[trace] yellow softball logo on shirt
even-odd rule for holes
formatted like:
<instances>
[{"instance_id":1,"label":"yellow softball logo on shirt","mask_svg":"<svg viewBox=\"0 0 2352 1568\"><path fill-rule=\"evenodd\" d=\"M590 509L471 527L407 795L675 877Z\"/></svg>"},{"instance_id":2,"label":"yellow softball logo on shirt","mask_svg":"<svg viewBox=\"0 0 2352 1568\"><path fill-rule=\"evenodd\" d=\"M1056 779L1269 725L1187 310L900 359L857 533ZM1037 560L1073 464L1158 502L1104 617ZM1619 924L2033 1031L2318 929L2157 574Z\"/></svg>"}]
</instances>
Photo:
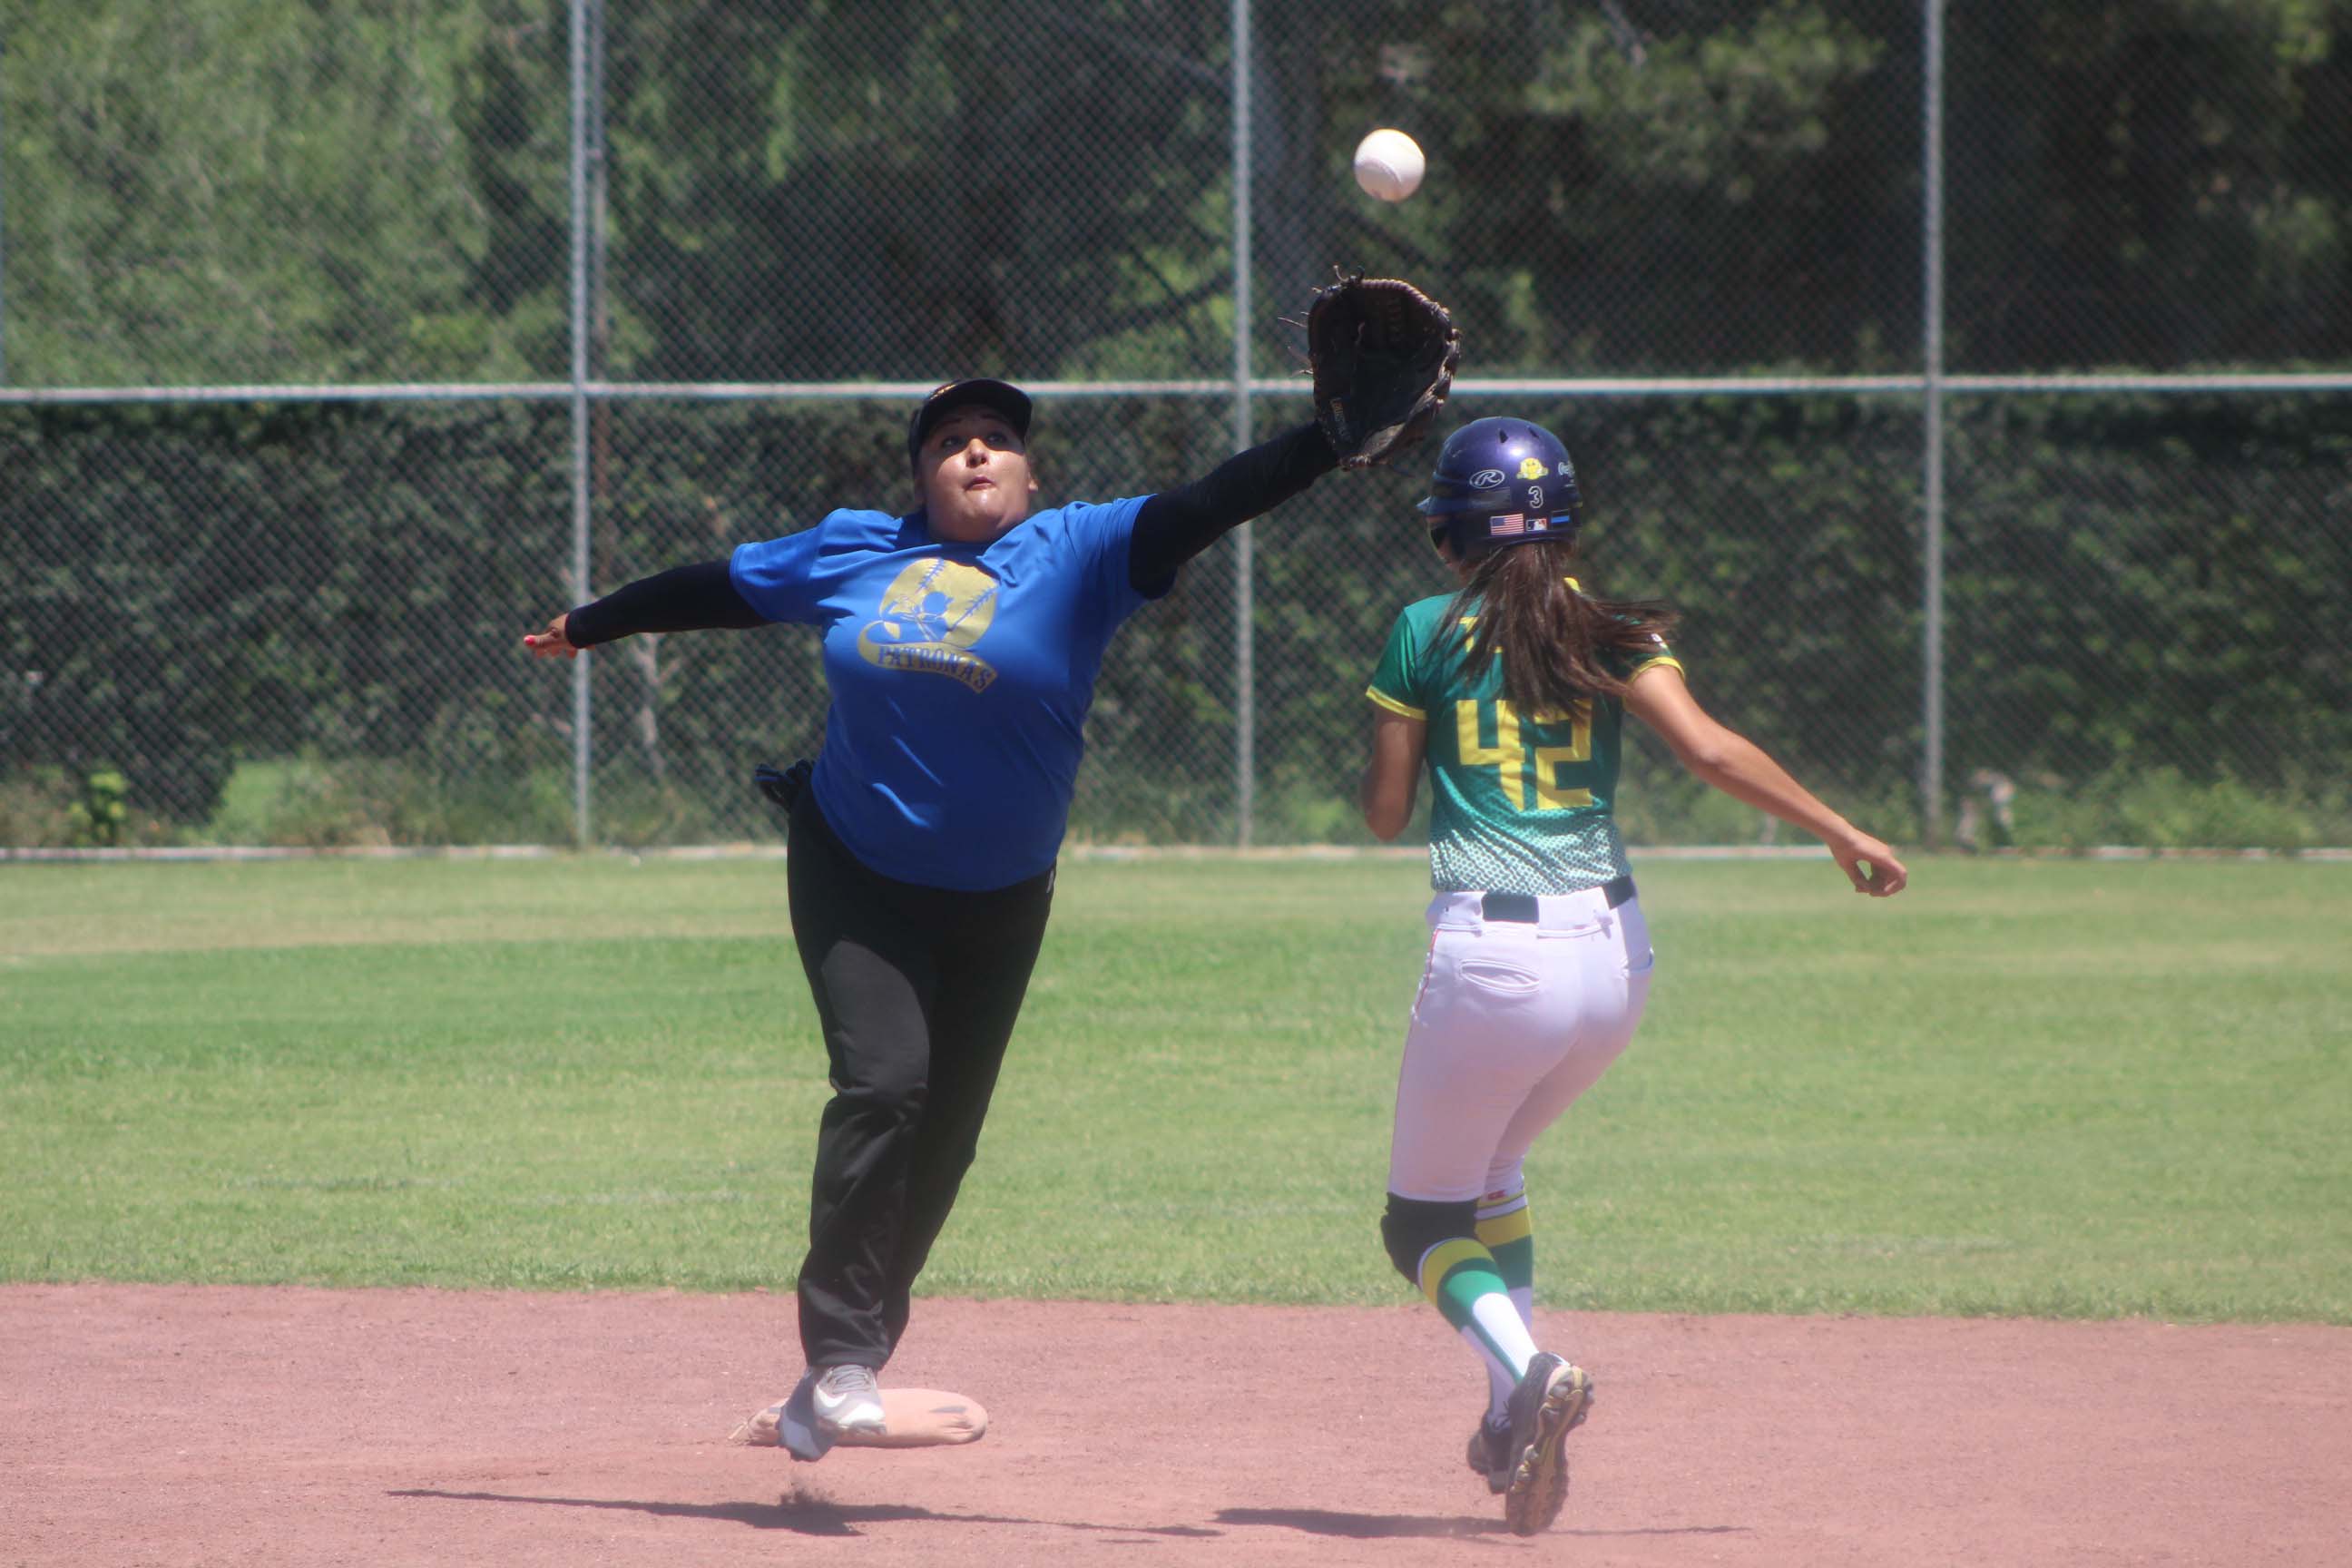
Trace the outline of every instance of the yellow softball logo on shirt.
<instances>
[{"instance_id":1,"label":"yellow softball logo on shirt","mask_svg":"<svg viewBox=\"0 0 2352 1568\"><path fill-rule=\"evenodd\" d=\"M1528 457L1522 461L1518 470L1518 477L1526 481L1544 478L1547 471L1546 464L1541 460L1533 457Z\"/></svg>"},{"instance_id":2,"label":"yellow softball logo on shirt","mask_svg":"<svg viewBox=\"0 0 2352 1568\"><path fill-rule=\"evenodd\" d=\"M984 690L997 677L993 667L966 650L984 636L993 618L999 590L997 579L977 565L932 557L911 563L901 572L883 595L877 618L859 632L858 647L864 659L882 668L934 673L955 679L975 692Z\"/></svg>"}]
</instances>

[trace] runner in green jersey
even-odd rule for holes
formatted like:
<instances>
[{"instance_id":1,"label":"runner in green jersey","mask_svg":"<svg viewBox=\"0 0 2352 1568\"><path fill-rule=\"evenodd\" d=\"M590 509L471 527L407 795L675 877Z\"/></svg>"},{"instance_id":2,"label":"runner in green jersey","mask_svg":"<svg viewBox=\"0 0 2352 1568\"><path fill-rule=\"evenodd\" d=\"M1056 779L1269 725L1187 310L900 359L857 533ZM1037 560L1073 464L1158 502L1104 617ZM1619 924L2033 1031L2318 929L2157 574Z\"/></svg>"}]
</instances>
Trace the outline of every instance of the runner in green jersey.
<instances>
[{"instance_id":1,"label":"runner in green jersey","mask_svg":"<svg viewBox=\"0 0 2352 1568\"><path fill-rule=\"evenodd\" d=\"M1431 836L1433 886L1439 890L1494 890L1535 895L1570 892L1631 874L1613 815L1620 772L1622 701L1612 697L1559 713L1526 710L1506 692L1499 661L1475 677L1463 668L1479 618L1447 595L1410 605L1398 618L1368 691L1386 711L1425 726L1425 761L1433 793ZM1682 668L1660 637L1647 651L1603 655L1618 678L1627 681L1657 664ZM1564 588L1580 594L1576 579L1568 577Z\"/></svg>"},{"instance_id":2,"label":"runner in green jersey","mask_svg":"<svg viewBox=\"0 0 2352 1568\"><path fill-rule=\"evenodd\" d=\"M1648 997L1655 960L1614 816L1624 714L1646 722L1699 778L1822 838L1858 891L1885 898L1906 885L1900 858L1802 788L1758 747L1709 718L1692 698L1666 637L1676 618L1663 604L1598 599L1571 574L1581 503L1569 454L1551 433L1520 420L1483 418L1456 431L1441 450L1423 513L1462 591L1409 605L1395 623L1368 692L1379 711L1360 799L1371 831L1391 840L1406 826L1424 767L1432 783L1430 952L1408 1032L1395 1110L1383 1237L1391 1258L1486 1363L1488 1409L1469 1445L1469 1462L1504 1499L1507 1521L1522 1535L1542 1529L1559 1513L1568 1487L1563 1439L1591 1408L1591 1378L1534 1342L1532 1231L1522 1164L1533 1140L1593 1083L1631 1041Z\"/></svg>"}]
</instances>

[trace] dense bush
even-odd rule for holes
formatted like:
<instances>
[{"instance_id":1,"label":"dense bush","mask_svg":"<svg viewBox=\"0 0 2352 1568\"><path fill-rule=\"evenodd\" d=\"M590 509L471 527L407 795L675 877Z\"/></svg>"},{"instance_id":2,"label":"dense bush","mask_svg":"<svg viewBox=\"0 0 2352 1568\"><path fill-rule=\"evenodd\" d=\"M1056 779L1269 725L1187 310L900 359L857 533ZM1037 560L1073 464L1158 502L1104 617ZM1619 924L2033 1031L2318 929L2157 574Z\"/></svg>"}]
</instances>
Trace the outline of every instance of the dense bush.
<instances>
[{"instance_id":1,"label":"dense bush","mask_svg":"<svg viewBox=\"0 0 2352 1568\"><path fill-rule=\"evenodd\" d=\"M570 670L521 657L519 633L571 600L561 416L525 405L447 406L0 410L0 760L19 802L5 820L16 842L95 833L63 813L100 770L120 769L131 813L218 837L224 787L240 763L275 763L270 833L305 841L568 838ZM2339 777L2352 748L2352 672L2329 631L2352 621L2352 401L2078 398L1964 404L1952 439L1947 709L1951 779L1990 768L2040 794L2020 814L2061 838L2177 842L2189 830L2137 775L2222 793L2194 820L2233 842L2326 833L2306 781ZM1668 596L1688 616L1678 642L1702 700L1839 801L1892 829L1915 819L1921 679L1914 412L1896 401L1714 399L1584 404L1533 410L1570 437L1591 506L1591 581L1603 592ZM1412 522L1410 474L1330 478L1255 529L1259 839L1349 839L1365 727L1362 686L1397 608L1448 584ZM744 837L772 830L745 780L757 761L808 752L821 739L824 695L808 633L768 630L640 639L593 656L598 837L636 843ZM813 521L835 499L904 505L895 413L858 405L778 408L636 405L612 412L596 482L595 581L600 587ZM1235 803L1230 544L1189 567L1176 595L1136 616L1103 671L1073 831L1088 839L1224 840ZM1041 424L1038 459L1052 498L1150 489L1214 461L1222 434L1188 405L1057 404ZM1723 812L1651 768L1628 800L1628 823L1652 837L1714 836ZM249 794L227 820L259 822Z\"/></svg>"},{"instance_id":2,"label":"dense bush","mask_svg":"<svg viewBox=\"0 0 2352 1568\"><path fill-rule=\"evenodd\" d=\"M514 638L573 595L572 428L560 405L358 405L0 407L0 831L11 842L257 834L322 841L568 837L573 748L593 752L594 837L630 844L772 833L749 770L816 745L825 699L805 633L643 638L587 661L592 733L575 735L572 671L520 658ZM590 374L620 382L1223 377L1236 312L1231 26L1224 7L1137 0L1095 8L877 0L823 7L672 0L602 16ZM1276 326L1338 263L1422 278L1457 309L1470 376L1912 373L1923 361L1919 5L1871 0L1433 6L1418 0L1260 7L1254 32L1252 371L1291 369L1297 338ZM13 386L472 380L559 375L571 360L568 28L544 1L90 0L21 9L0 60L8 118L6 374ZM2335 643L2352 618L2352 398L1954 397L1950 402L1945 773L2014 779L2021 834L2279 838L2338 831L2315 788L2352 758L2352 678ZM2138 5L1947 8L1944 346L1952 373L2342 365L2352 353L2352 0L2150 0ZM1595 586L1676 601L1693 682L1709 706L1885 832L1916 829L1924 731L1919 408L1908 397L1749 397L1474 406L1554 424L1583 468ZM1446 586L1412 529L1409 473L1324 482L1255 529L1252 767L1260 840L1349 838L1368 668L1399 605ZM811 522L829 505L902 503L901 403L690 404L649 397L593 410L591 581L599 587ZM1072 823L1084 838L1225 841L1239 817L1233 544L1219 546L1129 629L1101 675ZM1229 445L1223 399L1049 401L1038 448L1051 496L1108 498L1199 474ZM1444 172L1412 203L1368 204L1346 178L1347 152L1371 123L1413 129ZM1722 803L1644 763L1627 824L1662 839L1738 830Z\"/></svg>"}]
</instances>

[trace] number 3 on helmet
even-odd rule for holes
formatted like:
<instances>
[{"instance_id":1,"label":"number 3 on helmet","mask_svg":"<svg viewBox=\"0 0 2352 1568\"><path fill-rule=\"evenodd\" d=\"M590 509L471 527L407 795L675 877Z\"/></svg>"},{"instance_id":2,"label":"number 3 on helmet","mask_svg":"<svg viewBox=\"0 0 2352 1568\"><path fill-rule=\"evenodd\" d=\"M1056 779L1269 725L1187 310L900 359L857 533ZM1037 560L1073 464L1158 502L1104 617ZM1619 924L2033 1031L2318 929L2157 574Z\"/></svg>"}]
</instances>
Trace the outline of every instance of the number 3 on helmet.
<instances>
[{"instance_id":1,"label":"number 3 on helmet","mask_svg":"<svg viewBox=\"0 0 2352 1568\"><path fill-rule=\"evenodd\" d=\"M1458 555L1472 559L1508 544L1574 538L1581 521L1581 500L1571 459L1559 438L1539 426L1517 418L1488 417L1467 424L1448 437L1436 457L1428 496L1417 505L1433 540L1449 539Z\"/></svg>"}]
</instances>

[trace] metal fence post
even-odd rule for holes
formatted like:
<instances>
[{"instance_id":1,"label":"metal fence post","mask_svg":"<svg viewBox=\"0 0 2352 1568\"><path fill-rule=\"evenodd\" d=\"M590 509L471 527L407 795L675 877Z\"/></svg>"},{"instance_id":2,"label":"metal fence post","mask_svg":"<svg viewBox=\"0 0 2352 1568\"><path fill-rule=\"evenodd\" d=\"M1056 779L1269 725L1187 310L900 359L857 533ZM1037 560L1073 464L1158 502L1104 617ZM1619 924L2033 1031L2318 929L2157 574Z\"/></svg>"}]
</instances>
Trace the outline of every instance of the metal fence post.
<instances>
[{"instance_id":1,"label":"metal fence post","mask_svg":"<svg viewBox=\"0 0 2352 1568\"><path fill-rule=\"evenodd\" d=\"M5 384L7 378L5 353L6 339L5 324L6 321L5 275L5 100L6 44L5 34L0 34L0 384Z\"/></svg>"},{"instance_id":2,"label":"metal fence post","mask_svg":"<svg viewBox=\"0 0 2352 1568\"><path fill-rule=\"evenodd\" d=\"M1924 458L1923 485L1923 712L1924 751L1920 780L1923 842L1937 845L1942 837L1942 792L1945 770L1944 610L1945 497L1944 363L1943 143L1944 0L1924 0L1924 127L1923 298Z\"/></svg>"},{"instance_id":3,"label":"metal fence post","mask_svg":"<svg viewBox=\"0 0 2352 1568\"><path fill-rule=\"evenodd\" d=\"M589 434L587 393L587 71L588 52L586 0L569 0L571 110L570 122L570 302L572 532L572 602L585 602L590 593ZM576 843L584 849L591 843L590 742L591 700L589 662L576 658L572 661L573 784Z\"/></svg>"},{"instance_id":4,"label":"metal fence post","mask_svg":"<svg viewBox=\"0 0 2352 1568\"><path fill-rule=\"evenodd\" d=\"M1252 44L1250 0L1233 0L1233 173L1234 190L1234 437L1236 451L1249 447L1253 439L1251 323L1254 310L1252 268ZM1254 541L1252 525L1246 522L1234 531L1236 844L1247 847L1254 839L1255 795Z\"/></svg>"}]
</instances>

